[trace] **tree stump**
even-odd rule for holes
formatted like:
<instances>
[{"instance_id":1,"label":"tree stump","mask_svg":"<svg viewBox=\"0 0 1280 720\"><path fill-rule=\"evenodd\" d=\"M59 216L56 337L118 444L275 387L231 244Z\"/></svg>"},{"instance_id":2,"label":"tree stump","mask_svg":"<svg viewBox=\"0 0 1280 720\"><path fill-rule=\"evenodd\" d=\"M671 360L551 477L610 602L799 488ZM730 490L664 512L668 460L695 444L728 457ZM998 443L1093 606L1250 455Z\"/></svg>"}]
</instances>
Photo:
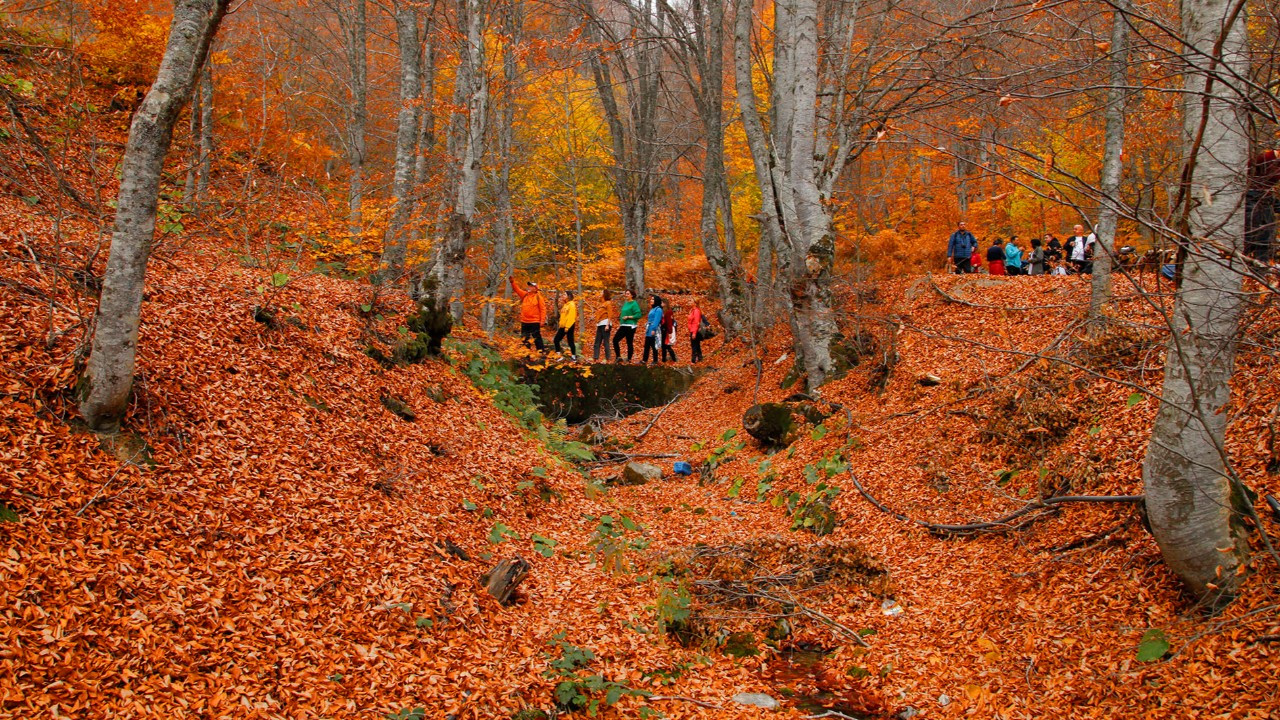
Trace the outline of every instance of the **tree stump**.
<instances>
[{"instance_id":1,"label":"tree stump","mask_svg":"<svg viewBox=\"0 0 1280 720\"><path fill-rule=\"evenodd\" d=\"M795 440L799 431L805 423L818 424L826 417L813 402L806 401L798 402L764 403L751 406L743 415L743 427L751 436L768 447L785 447Z\"/></svg>"},{"instance_id":2,"label":"tree stump","mask_svg":"<svg viewBox=\"0 0 1280 720\"><path fill-rule=\"evenodd\" d=\"M496 598L500 604L509 605L517 587L527 575L530 569L530 564L518 555L498 563L495 567L481 575L480 582L492 596Z\"/></svg>"}]
</instances>

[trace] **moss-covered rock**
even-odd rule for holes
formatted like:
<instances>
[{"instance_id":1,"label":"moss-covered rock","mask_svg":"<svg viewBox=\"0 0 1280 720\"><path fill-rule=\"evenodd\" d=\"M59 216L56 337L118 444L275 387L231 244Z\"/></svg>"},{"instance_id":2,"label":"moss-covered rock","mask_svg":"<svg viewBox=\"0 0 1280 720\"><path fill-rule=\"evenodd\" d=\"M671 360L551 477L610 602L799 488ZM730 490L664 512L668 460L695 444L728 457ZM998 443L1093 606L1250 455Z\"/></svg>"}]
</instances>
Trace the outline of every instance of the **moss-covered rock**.
<instances>
[{"instance_id":1,"label":"moss-covered rock","mask_svg":"<svg viewBox=\"0 0 1280 720\"><path fill-rule=\"evenodd\" d=\"M523 372L524 382L537 385L539 404L548 415L564 418L569 423L582 422L599 413L617 410L628 411L661 406L671 401L676 395L689 389L697 375L690 369L664 366L598 364L589 366L553 365L537 369L526 366Z\"/></svg>"}]
</instances>

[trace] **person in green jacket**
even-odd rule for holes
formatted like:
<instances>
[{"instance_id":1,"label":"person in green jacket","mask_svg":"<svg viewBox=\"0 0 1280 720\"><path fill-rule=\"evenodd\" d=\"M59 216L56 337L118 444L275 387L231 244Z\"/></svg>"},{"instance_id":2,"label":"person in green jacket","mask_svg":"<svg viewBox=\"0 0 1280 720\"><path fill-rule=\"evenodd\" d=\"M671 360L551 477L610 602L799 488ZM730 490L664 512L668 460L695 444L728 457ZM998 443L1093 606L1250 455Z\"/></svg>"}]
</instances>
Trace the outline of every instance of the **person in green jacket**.
<instances>
[{"instance_id":1,"label":"person in green jacket","mask_svg":"<svg viewBox=\"0 0 1280 720\"><path fill-rule=\"evenodd\" d=\"M634 350L634 337L638 323L642 313L633 291L628 291L627 298L621 309L619 327L613 339L614 354L617 361L621 363L622 359L620 348L621 341L625 338L627 345L627 352L626 361L631 363Z\"/></svg>"}]
</instances>

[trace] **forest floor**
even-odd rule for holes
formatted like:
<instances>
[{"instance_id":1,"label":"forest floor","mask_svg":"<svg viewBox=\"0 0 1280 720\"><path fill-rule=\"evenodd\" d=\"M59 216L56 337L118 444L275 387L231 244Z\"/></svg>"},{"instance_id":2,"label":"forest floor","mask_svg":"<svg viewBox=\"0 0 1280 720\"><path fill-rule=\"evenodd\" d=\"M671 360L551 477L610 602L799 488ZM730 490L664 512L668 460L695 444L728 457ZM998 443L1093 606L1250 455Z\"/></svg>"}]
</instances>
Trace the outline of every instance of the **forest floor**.
<instances>
[{"instance_id":1,"label":"forest floor","mask_svg":"<svg viewBox=\"0 0 1280 720\"><path fill-rule=\"evenodd\" d=\"M996 517L1054 490L1089 495L1135 495L1156 401L1138 390L1159 387L1164 346L1157 311L1170 298L1118 286L1118 329L1094 341L1079 330L1089 291L1080 278L912 278L841 294L846 323L869 331L877 350L822 392L831 416L772 454L741 432L741 413L754 402L786 398L787 346L781 330L760 347L709 342L706 373L673 404L604 425L609 447L633 454L677 455L712 472L672 476L634 487L610 484L620 465L581 467L548 452L560 435L532 432L465 376L479 339L464 328L444 359L388 367L365 352L397 343L409 303L323 273L275 231L292 207L263 194L256 209L185 221L160 235L149 270L134 396L122 436L103 440L78 428L74 397L105 252L99 218L69 204L17 128L5 140L0 253L0 717L507 718L573 712L614 717L1274 717L1280 714L1279 570L1258 544L1243 595L1218 617L1206 617L1184 599L1132 503L1067 505L1013 531L959 537L938 534L875 508L853 481L890 509L925 522L959 523ZM1228 449L1240 477L1259 494L1280 494L1275 428L1280 376L1274 345L1280 326L1273 295L1253 293L1237 365ZM83 198L104 208L128 116L97 96L97 111L78 110L56 157ZM512 605L501 606L478 584L481 573L516 553L532 566ZM35 132L51 139L68 104L42 86L26 108ZM835 512L834 532L818 537L795 518L823 519L821 499ZM740 704L752 692L782 704L776 711ZM410 422L385 407L393 396L417 414Z\"/></svg>"},{"instance_id":2,"label":"forest floor","mask_svg":"<svg viewBox=\"0 0 1280 720\"><path fill-rule=\"evenodd\" d=\"M369 290L354 282L305 273L275 291L276 323L255 321L263 272L228 250L193 243L157 262L147 288L137 393L126 423L134 439L109 444L76 429L73 405L75 304L85 296L46 266L20 262L26 246L10 238L0 299L1 500L15 516L0 525L5 550L0 562L0 701L11 716L357 717L424 709L424 717L506 717L525 709L598 701L603 715L687 717L770 716L732 700L741 691L768 694L793 716L836 712L868 718L915 712L931 717L1271 717L1277 711L1276 568L1260 554L1241 599L1210 620L1188 606L1131 504L1072 505L1012 533L944 538L880 511L854 490L852 476L888 507L929 522L962 522L1001 515L1065 481L1075 494L1124 495L1141 492L1139 468L1155 404L1095 371L1151 386L1160 373L1158 332L1090 343L1064 331L1081 316L1088 290L1077 278L920 278L890 286L850 312L898 323L872 333L900 355L880 391L875 354L822 393L845 408L772 456L740 432L741 412L756 400L780 399L787 363L781 341L765 349L759 377L751 347L710 343L707 373L677 402L605 426L624 445L652 423L649 433L625 451L718 460L712 476L672 476L640 486L601 488L555 457L444 360L387 368L364 354L369 337L394 338L403 308L391 302L363 312ZM1229 449L1244 480L1260 493L1280 493L1266 427L1280 372L1261 348L1246 342L1239 358ZM823 538L793 527L792 492L807 498L821 481L837 489L835 531ZM497 559L519 553L533 566L513 605L500 607L477 583ZM1249 337L1264 344L1278 326L1274 306L1258 307ZM1152 629L1170 648L1161 661L1138 659ZM382 406L386 393L405 400L418 417L409 423ZM1048 347L1076 368L1029 358ZM1136 319L1142 300L1120 300L1118 312Z\"/></svg>"}]
</instances>

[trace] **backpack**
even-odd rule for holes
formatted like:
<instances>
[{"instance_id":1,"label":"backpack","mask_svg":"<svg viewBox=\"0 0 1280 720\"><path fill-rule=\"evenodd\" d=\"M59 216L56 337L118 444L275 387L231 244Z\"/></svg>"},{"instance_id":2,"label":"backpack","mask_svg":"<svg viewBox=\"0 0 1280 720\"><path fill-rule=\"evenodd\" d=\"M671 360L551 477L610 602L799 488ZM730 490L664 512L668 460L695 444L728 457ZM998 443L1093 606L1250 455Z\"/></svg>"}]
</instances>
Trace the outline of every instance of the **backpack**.
<instances>
[{"instance_id":1,"label":"backpack","mask_svg":"<svg viewBox=\"0 0 1280 720\"><path fill-rule=\"evenodd\" d=\"M704 316L700 321L697 331L696 336L699 340L707 340L715 337L717 334L710 324Z\"/></svg>"}]
</instances>

